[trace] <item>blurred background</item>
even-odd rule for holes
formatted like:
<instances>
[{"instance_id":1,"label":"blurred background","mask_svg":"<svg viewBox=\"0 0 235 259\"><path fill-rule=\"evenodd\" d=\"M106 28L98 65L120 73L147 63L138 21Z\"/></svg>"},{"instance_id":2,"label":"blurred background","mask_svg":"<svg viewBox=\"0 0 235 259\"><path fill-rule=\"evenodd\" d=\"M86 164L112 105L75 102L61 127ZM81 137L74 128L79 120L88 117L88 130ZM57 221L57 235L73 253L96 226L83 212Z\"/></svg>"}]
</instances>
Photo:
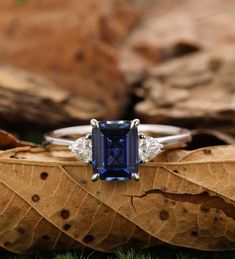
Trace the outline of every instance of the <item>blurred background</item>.
<instances>
[{"instance_id":1,"label":"blurred background","mask_svg":"<svg viewBox=\"0 0 235 259\"><path fill-rule=\"evenodd\" d=\"M0 0L0 128L17 134L24 139L39 141L43 132L54 128L88 123L91 118L101 119L123 119L140 118L143 123L156 123L173 124L190 128L211 129L235 135L235 26L235 2L231 0L199 0L195 1L181 0L88 0L84 1L72 0Z\"/></svg>"}]
</instances>

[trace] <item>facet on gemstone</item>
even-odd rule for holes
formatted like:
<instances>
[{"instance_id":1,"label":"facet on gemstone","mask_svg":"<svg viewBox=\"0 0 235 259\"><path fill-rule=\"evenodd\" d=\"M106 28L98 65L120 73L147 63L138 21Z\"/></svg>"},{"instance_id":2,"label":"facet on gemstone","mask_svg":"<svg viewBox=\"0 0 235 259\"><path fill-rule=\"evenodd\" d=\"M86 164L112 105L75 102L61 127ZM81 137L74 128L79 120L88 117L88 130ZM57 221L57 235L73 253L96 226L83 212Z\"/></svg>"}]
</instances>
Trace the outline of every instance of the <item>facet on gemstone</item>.
<instances>
[{"instance_id":1,"label":"facet on gemstone","mask_svg":"<svg viewBox=\"0 0 235 259\"><path fill-rule=\"evenodd\" d=\"M92 128L92 162L94 174L99 174L101 180L127 180L132 178L132 173L138 173L138 165L139 161L138 150L138 133L136 127L131 128L131 121L103 121L99 122L99 128Z\"/></svg>"},{"instance_id":2,"label":"facet on gemstone","mask_svg":"<svg viewBox=\"0 0 235 259\"><path fill-rule=\"evenodd\" d=\"M77 139L73 144L69 146L69 148L74 154L74 155L82 161L87 163L91 161L92 159L92 144L91 139L84 137L80 137L82 138Z\"/></svg>"},{"instance_id":3,"label":"facet on gemstone","mask_svg":"<svg viewBox=\"0 0 235 259\"><path fill-rule=\"evenodd\" d=\"M140 138L139 141L139 159L144 162L147 162L153 159L156 155L160 153L162 149L162 145L156 140L158 139L148 136L144 137L146 138Z\"/></svg>"}]
</instances>

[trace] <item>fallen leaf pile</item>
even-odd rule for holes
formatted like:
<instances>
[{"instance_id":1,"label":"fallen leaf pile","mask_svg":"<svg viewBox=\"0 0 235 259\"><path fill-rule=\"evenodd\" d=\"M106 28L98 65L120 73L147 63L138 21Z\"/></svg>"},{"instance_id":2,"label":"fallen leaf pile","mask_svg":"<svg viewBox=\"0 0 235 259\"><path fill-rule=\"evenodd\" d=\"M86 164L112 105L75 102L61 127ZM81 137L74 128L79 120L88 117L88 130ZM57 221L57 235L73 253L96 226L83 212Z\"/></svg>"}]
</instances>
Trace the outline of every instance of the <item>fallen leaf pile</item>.
<instances>
[{"instance_id":1,"label":"fallen leaf pile","mask_svg":"<svg viewBox=\"0 0 235 259\"><path fill-rule=\"evenodd\" d=\"M140 167L141 180L137 182L133 181L101 181L91 182L92 168L75 160L70 152L63 148L50 147L46 149L26 146L0 151L0 191L1 195L0 204L0 243L3 248L16 253L24 253L42 250L56 250L77 249L86 247L105 252L113 252L119 247L124 248L144 248L164 244L170 244L204 250L230 250L235 249L235 145L220 145L222 146L206 147L191 151L187 150L175 150L164 152L153 161Z\"/></svg>"}]
</instances>

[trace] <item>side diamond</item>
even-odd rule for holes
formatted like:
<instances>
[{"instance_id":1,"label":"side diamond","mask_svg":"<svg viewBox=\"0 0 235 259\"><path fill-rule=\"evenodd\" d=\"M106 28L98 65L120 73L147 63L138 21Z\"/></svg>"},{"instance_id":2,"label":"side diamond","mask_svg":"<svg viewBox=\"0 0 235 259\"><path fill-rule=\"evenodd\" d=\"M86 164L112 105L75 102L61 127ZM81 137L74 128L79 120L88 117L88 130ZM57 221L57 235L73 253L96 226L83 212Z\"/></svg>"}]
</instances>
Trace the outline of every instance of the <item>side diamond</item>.
<instances>
[{"instance_id":1,"label":"side diamond","mask_svg":"<svg viewBox=\"0 0 235 259\"><path fill-rule=\"evenodd\" d=\"M159 143L156 138L151 137L147 136L144 138L140 138L139 141L139 159L144 162L147 162L153 159L156 155L160 153L162 149L162 144Z\"/></svg>"},{"instance_id":2,"label":"side diamond","mask_svg":"<svg viewBox=\"0 0 235 259\"><path fill-rule=\"evenodd\" d=\"M92 160L92 144L91 139L87 139L86 137L82 137L78 139L73 143L73 144L68 147L74 154L74 155L82 161L88 163Z\"/></svg>"}]
</instances>

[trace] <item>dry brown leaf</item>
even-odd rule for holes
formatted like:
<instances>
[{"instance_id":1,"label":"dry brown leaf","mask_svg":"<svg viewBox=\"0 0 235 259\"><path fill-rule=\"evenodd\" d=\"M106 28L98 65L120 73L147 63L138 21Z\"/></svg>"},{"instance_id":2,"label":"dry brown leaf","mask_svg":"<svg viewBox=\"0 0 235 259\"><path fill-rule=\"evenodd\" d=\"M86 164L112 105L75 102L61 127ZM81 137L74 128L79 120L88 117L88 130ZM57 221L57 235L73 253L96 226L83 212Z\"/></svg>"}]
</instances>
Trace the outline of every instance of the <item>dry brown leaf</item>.
<instances>
[{"instance_id":1,"label":"dry brown leaf","mask_svg":"<svg viewBox=\"0 0 235 259\"><path fill-rule=\"evenodd\" d=\"M0 130L0 150L5 150L16 147L30 146L34 147L37 145L31 142L21 141L11 134L3 130Z\"/></svg>"},{"instance_id":2,"label":"dry brown leaf","mask_svg":"<svg viewBox=\"0 0 235 259\"><path fill-rule=\"evenodd\" d=\"M133 247L142 248L165 243L205 250L225 250L235 249L235 161L233 156L235 147L231 145L206 148L190 151L178 150L162 153L155 162L148 163L140 167L141 181L137 182L132 181L112 182L99 181L95 183L91 182L91 167L76 161L69 152L62 148L50 148L46 150L37 148L23 147L5 151L0 154L0 180L1 196L0 241L2 248L21 253L39 249L52 250L60 246L63 249L83 246L106 252L114 251L118 247L126 248ZM61 239L66 239L67 243L61 243Z\"/></svg>"}]
</instances>

